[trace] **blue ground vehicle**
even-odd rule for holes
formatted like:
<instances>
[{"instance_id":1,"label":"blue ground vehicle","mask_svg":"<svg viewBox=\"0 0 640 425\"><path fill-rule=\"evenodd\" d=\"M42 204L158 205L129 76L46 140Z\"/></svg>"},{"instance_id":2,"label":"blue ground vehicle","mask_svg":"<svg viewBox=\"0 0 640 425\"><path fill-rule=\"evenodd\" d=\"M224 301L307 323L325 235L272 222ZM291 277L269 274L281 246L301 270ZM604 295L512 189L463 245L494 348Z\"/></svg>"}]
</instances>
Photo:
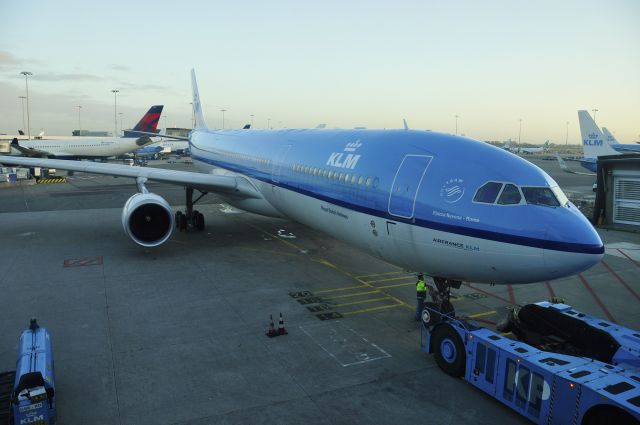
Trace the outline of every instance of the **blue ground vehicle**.
<instances>
[{"instance_id":1,"label":"blue ground vehicle","mask_svg":"<svg viewBox=\"0 0 640 425\"><path fill-rule=\"evenodd\" d=\"M0 400L4 400L5 413L0 410L0 416L9 417L9 423L17 425L55 425L56 407L54 385L54 369L51 344L49 332L44 328L39 327L35 319L31 319L30 327L21 334L19 345L18 358L15 372L0 374ZM13 378L13 385L10 389L8 380Z\"/></svg>"},{"instance_id":2,"label":"blue ground vehicle","mask_svg":"<svg viewBox=\"0 0 640 425\"><path fill-rule=\"evenodd\" d=\"M502 331L511 331L518 339L513 339L463 320L442 316L429 326L423 326L424 350L433 354L438 365L444 372L455 377L462 377L467 381L537 424L578 424L587 425L640 424L640 333L579 312L566 304L541 302L527 305L513 312L501 326Z\"/></svg>"}]
</instances>

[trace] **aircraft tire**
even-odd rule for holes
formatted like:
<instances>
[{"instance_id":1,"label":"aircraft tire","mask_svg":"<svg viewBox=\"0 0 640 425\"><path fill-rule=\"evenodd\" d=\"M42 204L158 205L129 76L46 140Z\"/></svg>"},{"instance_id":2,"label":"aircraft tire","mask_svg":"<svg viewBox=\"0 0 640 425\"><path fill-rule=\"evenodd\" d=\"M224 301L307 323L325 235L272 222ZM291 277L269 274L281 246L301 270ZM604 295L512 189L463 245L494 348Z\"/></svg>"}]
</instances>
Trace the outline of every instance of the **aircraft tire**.
<instances>
[{"instance_id":1,"label":"aircraft tire","mask_svg":"<svg viewBox=\"0 0 640 425\"><path fill-rule=\"evenodd\" d=\"M454 377L461 377L465 374L466 355L464 347L457 332L452 327L450 324L444 323L435 328L432 335L433 350L436 362L442 371Z\"/></svg>"},{"instance_id":2,"label":"aircraft tire","mask_svg":"<svg viewBox=\"0 0 640 425\"><path fill-rule=\"evenodd\" d=\"M182 214L181 213L179 220L179 229L181 232L187 230L187 219L186 215Z\"/></svg>"},{"instance_id":3,"label":"aircraft tire","mask_svg":"<svg viewBox=\"0 0 640 425\"><path fill-rule=\"evenodd\" d=\"M180 229L181 216L183 215L182 211L177 211L175 214L175 222L176 228Z\"/></svg>"},{"instance_id":4,"label":"aircraft tire","mask_svg":"<svg viewBox=\"0 0 640 425\"><path fill-rule=\"evenodd\" d=\"M200 231L202 231L204 229L205 225L204 216L203 214L198 212L196 216L195 214L195 222L196 228Z\"/></svg>"}]
</instances>

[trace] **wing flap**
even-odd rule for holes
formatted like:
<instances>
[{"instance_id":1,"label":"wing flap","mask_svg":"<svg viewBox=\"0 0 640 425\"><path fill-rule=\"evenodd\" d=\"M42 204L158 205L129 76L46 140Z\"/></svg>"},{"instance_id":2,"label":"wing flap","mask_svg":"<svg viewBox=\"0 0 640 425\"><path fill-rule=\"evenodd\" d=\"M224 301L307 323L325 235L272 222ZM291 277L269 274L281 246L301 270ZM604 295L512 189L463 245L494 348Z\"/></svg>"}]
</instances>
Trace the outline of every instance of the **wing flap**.
<instances>
[{"instance_id":1,"label":"wing flap","mask_svg":"<svg viewBox=\"0 0 640 425\"><path fill-rule=\"evenodd\" d=\"M247 179L240 176L215 175L185 171L168 170L150 167L138 167L126 165L80 161L46 159L4 156L0 156L0 163L7 165L21 165L31 167L41 167L50 168L95 174L108 175L121 177L140 178L188 187L206 191L226 194L241 198L262 198L261 194L251 185Z\"/></svg>"}]
</instances>

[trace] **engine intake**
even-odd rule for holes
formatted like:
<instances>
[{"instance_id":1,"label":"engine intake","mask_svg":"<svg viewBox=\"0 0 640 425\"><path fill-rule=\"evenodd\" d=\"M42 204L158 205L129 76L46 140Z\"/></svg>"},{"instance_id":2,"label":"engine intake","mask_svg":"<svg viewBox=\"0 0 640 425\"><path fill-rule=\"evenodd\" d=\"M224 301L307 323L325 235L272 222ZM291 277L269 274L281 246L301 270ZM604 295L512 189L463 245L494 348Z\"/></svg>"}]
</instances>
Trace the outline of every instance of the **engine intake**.
<instances>
[{"instance_id":1,"label":"engine intake","mask_svg":"<svg viewBox=\"0 0 640 425\"><path fill-rule=\"evenodd\" d=\"M167 241L171 235L174 227L174 216L171 208L165 199L153 193L136 193L127 200L123 209L122 216L122 223L126 234L137 244L144 247L155 247L160 245Z\"/></svg>"}]
</instances>

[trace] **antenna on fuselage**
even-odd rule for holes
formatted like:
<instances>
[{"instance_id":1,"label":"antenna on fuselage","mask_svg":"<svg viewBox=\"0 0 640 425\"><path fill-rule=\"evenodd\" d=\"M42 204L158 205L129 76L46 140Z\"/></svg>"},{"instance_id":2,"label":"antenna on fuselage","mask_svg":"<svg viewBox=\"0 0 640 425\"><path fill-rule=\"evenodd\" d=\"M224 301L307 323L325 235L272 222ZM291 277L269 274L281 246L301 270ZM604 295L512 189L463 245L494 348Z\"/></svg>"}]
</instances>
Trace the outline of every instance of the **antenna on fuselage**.
<instances>
[{"instance_id":1,"label":"antenna on fuselage","mask_svg":"<svg viewBox=\"0 0 640 425\"><path fill-rule=\"evenodd\" d=\"M403 119L404 130L409 130L409 129L406 119Z\"/></svg>"},{"instance_id":2,"label":"antenna on fuselage","mask_svg":"<svg viewBox=\"0 0 640 425\"><path fill-rule=\"evenodd\" d=\"M194 130L206 130L207 126L203 115L197 83L194 69L192 69L191 72L192 87L193 107L194 116L195 120Z\"/></svg>"}]
</instances>

